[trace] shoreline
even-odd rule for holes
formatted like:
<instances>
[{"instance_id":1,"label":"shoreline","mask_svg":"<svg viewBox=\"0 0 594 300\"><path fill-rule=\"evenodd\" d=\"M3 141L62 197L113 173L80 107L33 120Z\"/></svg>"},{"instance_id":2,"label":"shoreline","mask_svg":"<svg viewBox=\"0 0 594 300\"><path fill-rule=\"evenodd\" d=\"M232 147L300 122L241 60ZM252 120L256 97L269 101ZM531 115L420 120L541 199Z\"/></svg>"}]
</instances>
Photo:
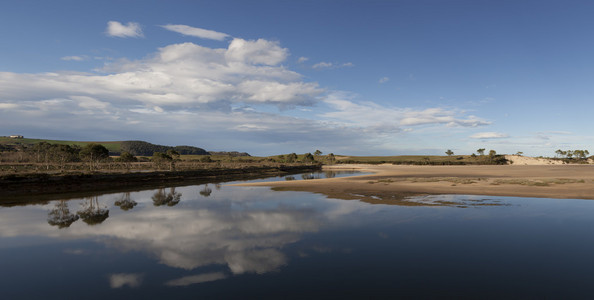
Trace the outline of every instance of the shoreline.
<instances>
[{"instance_id":1,"label":"shoreline","mask_svg":"<svg viewBox=\"0 0 594 300\"><path fill-rule=\"evenodd\" d=\"M101 173L51 174L44 173L36 174L19 174L0 177L0 206L36 202L30 200L31 195L40 201L46 201L70 197L78 197L82 195L105 191L128 191L154 187L159 185L178 186L193 184L214 183L229 181L254 179L274 176L320 170L320 165L305 165L301 166L255 166L236 168L205 169L185 171L163 171L120 173Z\"/></svg>"},{"instance_id":2,"label":"shoreline","mask_svg":"<svg viewBox=\"0 0 594 300\"><path fill-rule=\"evenodd\" d=\"M239 186L268 186L277 191L304 191L322 194L332 198L347 199L358 199L366 202L387 204L400 201L411 195L425 195L448 194L545 198L568 199L594 199L594 165L509 165L421 166L399 165L360 165L324 166L322 170L356 170L375 173L374 174L348 177L312 180L237 184Z\"/></svg>"}]
</instances>

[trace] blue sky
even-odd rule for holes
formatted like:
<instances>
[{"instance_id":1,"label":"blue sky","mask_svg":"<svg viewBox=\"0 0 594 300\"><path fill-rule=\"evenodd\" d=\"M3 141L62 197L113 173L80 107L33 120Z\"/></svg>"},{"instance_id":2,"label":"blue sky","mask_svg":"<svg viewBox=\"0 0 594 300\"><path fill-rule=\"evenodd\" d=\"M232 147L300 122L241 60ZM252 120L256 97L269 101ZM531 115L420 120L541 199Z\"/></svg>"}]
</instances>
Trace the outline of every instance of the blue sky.
<instances>
[{"instance_id":1,"label":"blue sky","mask_svg":"<svg viewBox=\"0 0 594 300\"><path fill-rule=\"evenodd\" d=\"M237 150L259 155L321 151L355 155L442 154L449 148L457 154L469 154L482 147L502 153L553 156L556 149L594 149L594 135L587 124L594 107L594 17L594 1L430 1L4 1L0 6L0 135L21 134L28 137L86 140L119 140L140 139L159 144L199 146L209 150Z\"/></svg>"}]
</instances>

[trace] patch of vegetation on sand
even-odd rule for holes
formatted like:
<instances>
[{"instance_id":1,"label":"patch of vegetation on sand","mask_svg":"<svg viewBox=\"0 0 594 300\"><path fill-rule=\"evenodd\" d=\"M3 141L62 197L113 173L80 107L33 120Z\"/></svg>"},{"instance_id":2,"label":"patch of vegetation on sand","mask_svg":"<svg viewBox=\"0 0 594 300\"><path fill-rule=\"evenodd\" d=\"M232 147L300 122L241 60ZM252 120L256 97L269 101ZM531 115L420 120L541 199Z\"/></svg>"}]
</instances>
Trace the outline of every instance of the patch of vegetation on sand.
<instances>
[{"instance_id":1,"label":"patch of vegetation on sand","mask_svg":"<svg viewBox=\"0 0 594 300\"><path fill-rule=\"evenodd\" d=\"M407 177L403 178L387 178L381 179L374 181L368 181L369 184L381 183L388 184L396 182L403 182L420 183L443 182L448 182L454 184L472 184L477 182L481 180L481 178L471 178L449 177Z\"/></svg>"},{"instance_id":2,"label":"patch of vegetation on sand","mask_svg":"<svg viewBox=\"0 0 594 300\"><path fill-rule=\"evenodd\" d=\"M559 185L560 184L582 183L586 183L584 179L557 178L552 179L541 179L537 180L519 179L498 179L492 182L491 185L512 184L522 185L529 186L549 186L553 184Z\"/></svg>"}]
</instances>

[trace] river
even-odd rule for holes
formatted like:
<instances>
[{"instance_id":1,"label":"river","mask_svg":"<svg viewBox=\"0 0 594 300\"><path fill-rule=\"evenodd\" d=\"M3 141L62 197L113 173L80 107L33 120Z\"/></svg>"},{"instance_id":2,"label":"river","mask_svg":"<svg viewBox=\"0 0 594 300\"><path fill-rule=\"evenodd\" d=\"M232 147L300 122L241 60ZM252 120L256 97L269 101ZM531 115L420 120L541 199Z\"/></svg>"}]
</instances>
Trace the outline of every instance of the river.
<instances>
[{"instance_id":1,"label":"river","mask_svg":"<svg viewBox=\"0 0 594 300\"><path fill-rule=\"evenodd\" d=\"M97 194L91 197L58 200L24 206L0 207L0 299L186 299L373 298L587 298L594 293L594 200L524 198L457 195L419 195L413 201L419 205L407 206L371 204L356 200L332 199L322 195L302 192L278 192L265 187L240 187L221 184L205 184L172 188L167 187L124 193ZM295 175L293 179L311 179L309 174Z\"/></svg>"}]
</instances>

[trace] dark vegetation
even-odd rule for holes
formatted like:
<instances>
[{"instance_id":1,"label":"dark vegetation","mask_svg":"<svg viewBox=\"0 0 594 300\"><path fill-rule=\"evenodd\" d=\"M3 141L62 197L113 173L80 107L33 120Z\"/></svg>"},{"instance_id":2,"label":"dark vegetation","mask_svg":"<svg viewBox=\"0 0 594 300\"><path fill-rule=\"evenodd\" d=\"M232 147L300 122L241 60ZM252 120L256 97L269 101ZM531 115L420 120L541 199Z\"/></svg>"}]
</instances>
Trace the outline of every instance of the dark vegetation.
<instances>
[{"instance_id":1,"label":"dark vegetation","mask_svg":"<svg viewBox=\"0 0 594 300\"><path fill-rule=\"evenodd\" d=\"M120 146L121 152L128 152L133 155L140 156L150 156L157 152L165 153L170 150L172 150L182 155L210 155L210 153L205 150L201 148L190 146L177 146L173 147L169 146L157 145L142 141L123 141ZM118 156L121 153L117 153Z\"/></svg>"},{"instance_id":2,"label":"dark vegetation","mask_svg":"<svg viewBox=\"0 0 594 300\"><path fill-rule=\"evenodd\" d=\"M171 149L182 155L218 155L241 156L249 156L248 153L235 151L229 152L209 152L199 147L187 146L167 146L154 144L142 141L122 141L100 142L61 141L57 140L18 138L0 137L0 151L4 151L13 150L19 147L30 147L40 143L58 144L63 145L83 147L91 143L103 145L109 151L109 155L117 156L124 152L128 152L137 156L151 156L155 152L166 152Z\"/></svg>"},{"instance_id":3,"label":"dark vegetation","mask_svg":"<svg viewBox=\"0 0 594 300\"><path fill-rule=\"evenodd\" d=\"M555 151L556 155L555 159L559 159L566 163L581 163L583 164L588 163L588 159L592 159L594 157L588 157L590 153L589 152L588 150L563 150L559 149Z\"/></svg>"}]
</instances>

